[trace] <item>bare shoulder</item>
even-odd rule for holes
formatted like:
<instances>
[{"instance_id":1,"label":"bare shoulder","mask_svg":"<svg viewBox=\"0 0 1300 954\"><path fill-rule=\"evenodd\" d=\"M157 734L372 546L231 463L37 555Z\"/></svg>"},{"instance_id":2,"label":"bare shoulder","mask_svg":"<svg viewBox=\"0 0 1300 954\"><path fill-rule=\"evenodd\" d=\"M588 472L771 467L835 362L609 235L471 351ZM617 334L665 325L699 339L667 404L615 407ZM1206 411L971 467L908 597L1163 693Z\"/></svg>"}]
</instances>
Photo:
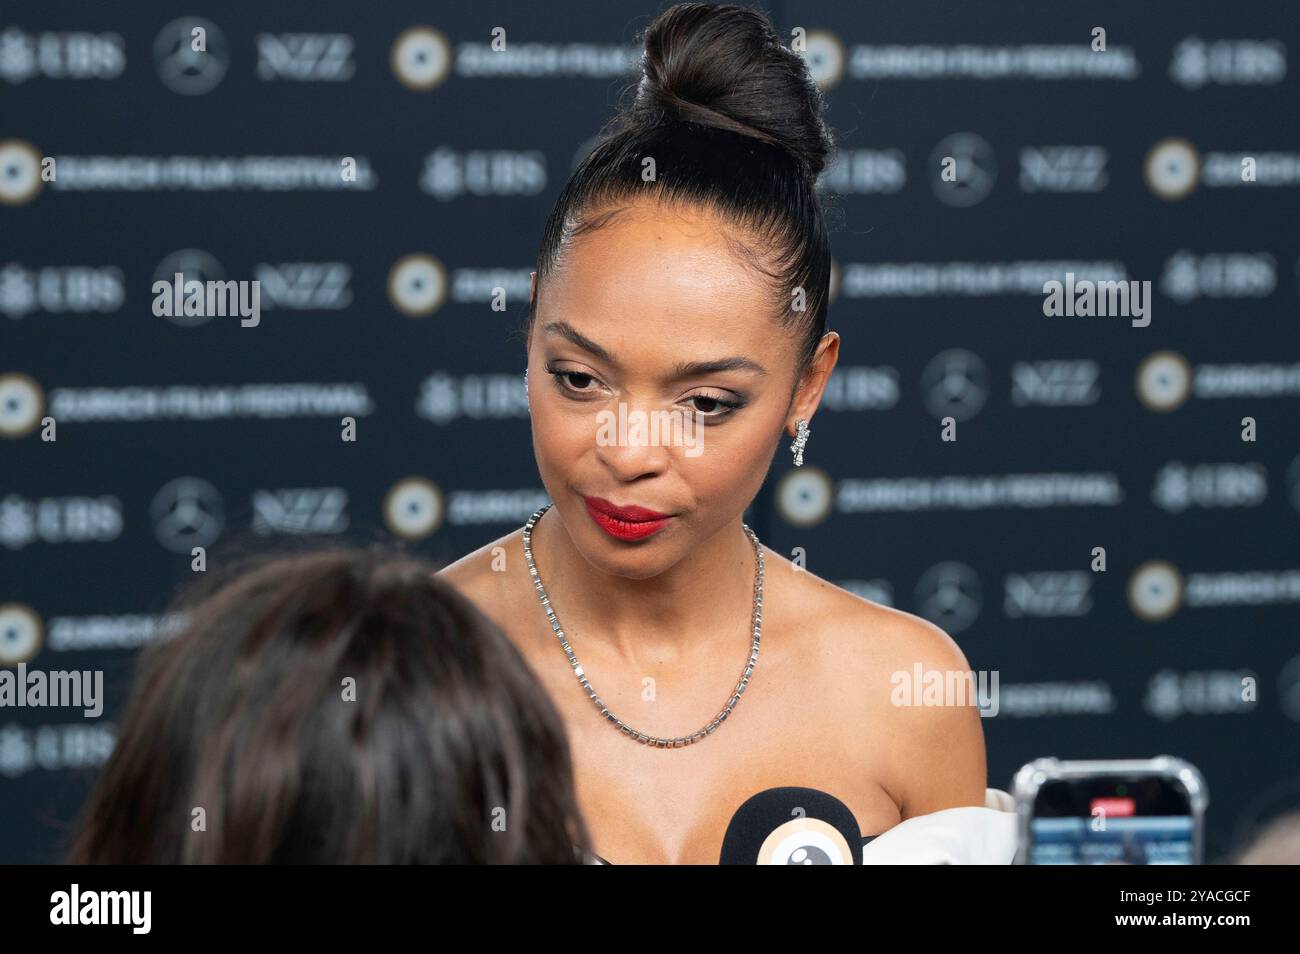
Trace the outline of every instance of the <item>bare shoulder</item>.
<instances>
[{"instance_id":1,"label":"bare shoulder","mask_svg":"<svg viewBox=\"0 0 1300 954\"><path fill-rule=\"evenodd\" d=\"M900 694L900 687L920 689L912 684L939 676L944 685L968 684L969 663L962 649L941 627L919 616L863 598L777 557L773 578L786 594L784 613L796 612L798 641L804 660L814 664L823 703L833 708L845 731L846 747L865 736L860 727L873 724L879 730L868 735L887 739L885 782L905 817L960 805L982 805L986 780L985 752L981 716L969 698L928 703L934 696Z\"/></svg>"},{"instance_id":2,"label":"bare shoulder","mask_svg":"<svg viewBox=\"0 0 1300 954\"><path fill-rule=\"evenodd\" d=\"M768 573L785 592L787 607L797 613L803 632L817 641L819 651L834 654L840 664L851 667L855 664L875 668L885 664L921 663L927 667L967 668L966 658L959 646L942 628L919 616L864 598L795 565L778 553L767 556ZM851 672L851 678L860 678L862 672Z\"/></svg>"},{"instance_id":3,"label":"bare shoulder","mask_svg":"<svg viewBox=\"0 0 1300 954\"><path fill-rule=\"evenodd\" d=\"M507 596L506 584L509 574L505 572L514 561L523 559L521 539L522 530L519 529L494 540L465 555L437 571L435 575L478 604L491 617L495 608L501 607Z\"/></svg>"}]
</instances>

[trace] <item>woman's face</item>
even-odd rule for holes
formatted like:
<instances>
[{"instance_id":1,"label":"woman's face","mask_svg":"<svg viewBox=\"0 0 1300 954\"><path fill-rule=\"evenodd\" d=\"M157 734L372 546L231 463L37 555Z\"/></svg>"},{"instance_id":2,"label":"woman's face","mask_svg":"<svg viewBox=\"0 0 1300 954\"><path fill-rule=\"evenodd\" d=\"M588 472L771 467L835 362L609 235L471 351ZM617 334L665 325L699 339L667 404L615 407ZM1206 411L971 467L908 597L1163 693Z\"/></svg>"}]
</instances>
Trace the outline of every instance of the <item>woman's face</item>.
<instances>
[{"instance_id":1,"label":"woman's face","mask_svg":"<svg viewBox=\"0 0 1300 954\"><path fill-rule=\"evenodd\" d=\"M692 546L737 520L759 489L782 435L800 417L811 419L837 354L838 336L828 333L819 349L814 373L791 402L799 341L775 321L772 287L731 251L720 220L705 210L678 210L640 202L570 245L540 294L529 344L529 397L535 453L542 481L572 540L594 567L635 580L655 576L685 557ZM670 516L648 535L637 535L647 528L612 522L589 511L588 498L599 498L619 507L638 506ZM702 362L726 364L712 369L679 367Z\"/></svg>"}]
</instances>

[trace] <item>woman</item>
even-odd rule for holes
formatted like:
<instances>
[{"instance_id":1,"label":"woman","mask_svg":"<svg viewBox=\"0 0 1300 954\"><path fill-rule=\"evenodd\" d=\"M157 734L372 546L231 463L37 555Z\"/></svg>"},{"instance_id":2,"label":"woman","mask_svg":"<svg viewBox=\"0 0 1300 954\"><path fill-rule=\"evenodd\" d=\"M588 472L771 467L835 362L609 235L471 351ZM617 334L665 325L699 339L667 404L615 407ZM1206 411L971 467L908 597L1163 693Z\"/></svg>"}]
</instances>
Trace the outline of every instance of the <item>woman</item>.
<instances>
[{"instance_id":1,"label":"woman","mask_svg":"<svg viewBox=\"0 0 1300 954\"><path fill-rule=\"evenodd\" d=\"M86 863L579 863L588 840L574 797L569 758L559 717L511 644L470 602L433 575L433 566L399 553L343 549L267 559L188 608L183 632L148 648L123 715L116 744L83 813L69 862ZM181 608L203 595L197 589L185 595Z\"/></svg>"},{"instance_id":2,"label":"woman","mask_svg":"<svg viewBox=\"0 0 1300 954\"><path fill-rule=\"evenodd\" d=\"M983 804L987 773L980 717L974 707L895 707L890 675L924 669L968 671L963 653L943 631L920 618L857 598L754 543L741 521L785 435L793 437L797 464L838 351L839 335L825 330L830 264L828 232L813 184L834 148L803 59L783 47L765 15L738 7L679 4L659 15L645 34L644 74L631 103L563 189L543 235L526 326L528 396L536 461L551 502L524 527L456 561L441 573L500 623L547 687L567 726L580 803L600 857L614 863L716 863L730 818L755 793L785 785L817 789L845 802L868 837L921 813ZM703 422L702 440L611 439L610 421L668 412Z\"/></svg>"}]
</instances>

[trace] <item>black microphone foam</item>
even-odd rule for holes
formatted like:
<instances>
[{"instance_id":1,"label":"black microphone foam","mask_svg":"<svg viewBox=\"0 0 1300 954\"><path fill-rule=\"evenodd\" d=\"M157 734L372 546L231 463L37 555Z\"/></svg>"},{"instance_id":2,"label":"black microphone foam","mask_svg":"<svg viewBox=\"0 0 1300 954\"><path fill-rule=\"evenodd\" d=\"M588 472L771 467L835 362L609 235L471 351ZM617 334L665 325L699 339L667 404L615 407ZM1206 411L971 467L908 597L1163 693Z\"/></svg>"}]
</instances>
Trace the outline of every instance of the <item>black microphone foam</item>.
<instances>
[{"instance_id":1,"label":"black microphone foam","mask_svg":"<svg viewBox=\"0 0 1300 954\"><path fill-rule=\"evenodd\" d=\"M748 798L734 814L728 826L721 849L720 864L862 864L862 835L856 818L844 803L830 794L816 789L797 787L783 787L764 790Z\"/></svg>"}]
</instances>

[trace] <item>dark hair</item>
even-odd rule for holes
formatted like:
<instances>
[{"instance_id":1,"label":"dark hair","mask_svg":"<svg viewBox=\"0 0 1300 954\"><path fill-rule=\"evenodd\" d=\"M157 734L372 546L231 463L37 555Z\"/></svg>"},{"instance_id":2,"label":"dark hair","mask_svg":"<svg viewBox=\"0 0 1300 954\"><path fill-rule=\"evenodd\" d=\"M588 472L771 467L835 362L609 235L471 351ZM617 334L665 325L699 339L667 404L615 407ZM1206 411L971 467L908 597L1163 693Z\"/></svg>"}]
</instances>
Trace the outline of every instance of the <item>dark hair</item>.
<instances>
[{"instance_id":1,"label":"dark hair","mask_svg":"<svg viewBox=\"0 0 1300 954\"><path fill-rule=\"evenodd\" d=\"M590 841L576 804L563 726L546 693L506 635L420 559L372 546L266 559L197 603L180 633L144 650L113 751L84 809L68 861L80 863L581 863ZM192 812L201 807L206 815L206 830L194 831Z\"/></svg>"},{"instance_id":2,"label":"dark hair","mask_svg":"<svg viewBox=\"0 0 1300 954\"><path fill-rule=\"evenodd\" d=\"M558 268L564 249L573 238L601 227L635 198L652 195L659 201L704 204L759 236L763 245L756 249L732 243L737 254L766 277L785 299L773 312L783 326L801 333L796 383L808 369L826 325L831 260L828 230L815 182L835 151L832 134L821 118L823 99L801 56L784 47L766 14L738 6L680 2L660 14L643 33L642 75L631 100L608 125L600 140L571 176L547 221L536 263L538 296L545 279ZM643 181L643 158L655 159L655 180ZM805 289L804 310L790 307L796 288ZM525 331L530 334L537 304L531 303Z\"/></svg>"}]
</instances>

